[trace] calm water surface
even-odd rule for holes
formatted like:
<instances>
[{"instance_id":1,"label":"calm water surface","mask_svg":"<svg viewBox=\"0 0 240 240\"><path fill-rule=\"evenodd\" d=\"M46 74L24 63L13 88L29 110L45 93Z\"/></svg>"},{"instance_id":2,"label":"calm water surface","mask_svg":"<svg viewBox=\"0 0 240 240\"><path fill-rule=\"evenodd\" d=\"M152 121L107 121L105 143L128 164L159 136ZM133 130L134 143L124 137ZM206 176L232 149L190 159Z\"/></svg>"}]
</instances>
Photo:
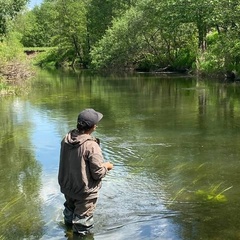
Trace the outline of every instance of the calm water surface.
<instances>
[{"instance_id":1,"label":"calm water surface","mask_svg":"<svg viewBox=\"0 0 240 240\"><path fill-rule=\"evenodd\" d=\"M104 117L94 135L100 138L104 157L116 166L104 179L95 215L94 235L83 238L95 240L190 239L240 239L240 201L240 180L239 176L240 166L239 132L240 128L240 85L221 83L212 80L198 81L194 78L169 75L140 74L128 76L99 76L87 73L71 73L39 71L37 80L33 82L32 89L27 96L0 98L0 130L0 182L1 192L0 196L1 216L0 239L80 239L63 225L62 213L64 200L57 182L58 165L60 142L67 131L75 127L77 114L84 108L92 107L103 113Z\"/></svg>"}]
</instances>

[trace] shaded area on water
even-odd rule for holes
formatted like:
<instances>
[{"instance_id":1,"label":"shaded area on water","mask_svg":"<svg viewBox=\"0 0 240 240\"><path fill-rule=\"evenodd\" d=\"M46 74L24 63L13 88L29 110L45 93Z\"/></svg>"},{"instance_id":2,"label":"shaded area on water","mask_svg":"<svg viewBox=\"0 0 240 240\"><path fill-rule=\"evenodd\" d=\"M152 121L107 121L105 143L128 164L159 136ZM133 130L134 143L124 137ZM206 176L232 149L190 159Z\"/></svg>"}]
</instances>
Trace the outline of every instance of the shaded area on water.
<instances>
[{"instance_id":1,"label":"shaded area on water","mask_svg":"<svg viewBox=\"0 0 240 240\"><path fill-rule=\"evenodd\" d=\"M4 239L8 239L10 235L16 239L73 239L72 233L65 228L62 223L63 198L59 191L57 180L58 158L60 140L68 130L75 127L77 114L81 109L91 106L104 113L104 118L101 122L95 135L100 138L104 156L115 164L114 170L104 180L95 215L95 227L92 239L235 239L239 237L238 229L239 221L236 213L240 210L238 202L239 192L239 162L238 133L240 126L239 85L224 85L207 81L199 82L194 79L179 77L160 77L156 75L143 75L115 77L106 77L84 74L66 74L52 73L41 71L31 94L26 97L2 99L0 103L1 117L1 139L0 143L1 183L2 190L0 203L2 208L1 217L8 220L3 222L0 235Z\"/></svg>"}]
</instances>

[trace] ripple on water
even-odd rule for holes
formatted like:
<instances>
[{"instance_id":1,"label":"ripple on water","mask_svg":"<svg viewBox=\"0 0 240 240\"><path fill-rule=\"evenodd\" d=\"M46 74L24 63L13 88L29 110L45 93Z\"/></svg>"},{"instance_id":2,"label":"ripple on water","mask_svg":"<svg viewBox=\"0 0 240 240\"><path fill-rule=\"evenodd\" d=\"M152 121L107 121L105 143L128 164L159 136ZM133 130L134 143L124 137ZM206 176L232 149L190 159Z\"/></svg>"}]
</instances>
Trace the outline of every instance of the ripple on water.
<instances>
[{"instance_id":1,"label":"ripple on water","mask_svg":"<svg viewBox=\"0 0 240 240\"><path fill-rule=\"evenodd\" d=\"M126 239L130 239L131 235L136 237L136 234L144 234L137 239L144 239L146 233L144 229L150 226L150 228L148 236L154 237L155 233L159 237L159 230L163 228L169 220L177 214L167 210L164 206L165 195L160 185L156 186L154 181L148 179L147 175L136 175L123 168L124 169L112 171L104 180L95 216L96 220L96 227L97 239ZM172 227L168 223L168 229ZM156 220L160 223L155 224ZM120 235L124 234L125 238Z\"/></svg>"}]
</instances>

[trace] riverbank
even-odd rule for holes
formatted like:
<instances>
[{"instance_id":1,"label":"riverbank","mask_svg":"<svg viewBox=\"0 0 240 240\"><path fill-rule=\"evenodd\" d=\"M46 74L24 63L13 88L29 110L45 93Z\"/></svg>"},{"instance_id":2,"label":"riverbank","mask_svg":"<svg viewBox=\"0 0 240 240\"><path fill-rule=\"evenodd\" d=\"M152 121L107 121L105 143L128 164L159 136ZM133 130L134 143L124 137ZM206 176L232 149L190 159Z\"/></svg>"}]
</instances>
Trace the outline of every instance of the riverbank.
<instances>
[{"instance_id":1,"label":"riverbank","mask_svg":"<svg viewBox=\"0 0 240 240\"><path fill-rule=\"evenodd\" d=\"M0 68L0 96L7 95L16 95L20 92L26 90L26 88L25 87L29 79L30 79L34 76L34 72L30 63L27 59L26 59L22 61L20 60L14 60L1 65Z\"/></svg>"}]
</instances>

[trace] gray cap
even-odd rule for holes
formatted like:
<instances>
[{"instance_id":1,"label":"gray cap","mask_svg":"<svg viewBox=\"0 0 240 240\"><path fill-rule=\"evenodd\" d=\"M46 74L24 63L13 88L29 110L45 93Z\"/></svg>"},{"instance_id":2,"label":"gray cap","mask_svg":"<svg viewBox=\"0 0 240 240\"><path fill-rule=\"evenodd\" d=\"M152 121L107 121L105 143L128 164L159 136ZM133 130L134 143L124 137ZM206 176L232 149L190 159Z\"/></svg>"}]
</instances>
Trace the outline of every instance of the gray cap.
<instances>
[{"instance_id":1,"label":"gray cap","mask_svg":"<svg viewBox=\"0 0 240 240\"><path fill-rule=\"evenodd\" d=\"M96 124L102 119L103 115L103 114L94 110L94 109L89 108L87 109L86 109L79 113L78 118L78 123L83 122L84 122L90 127L91 127Z\"/></svg>"}]
</instances>

